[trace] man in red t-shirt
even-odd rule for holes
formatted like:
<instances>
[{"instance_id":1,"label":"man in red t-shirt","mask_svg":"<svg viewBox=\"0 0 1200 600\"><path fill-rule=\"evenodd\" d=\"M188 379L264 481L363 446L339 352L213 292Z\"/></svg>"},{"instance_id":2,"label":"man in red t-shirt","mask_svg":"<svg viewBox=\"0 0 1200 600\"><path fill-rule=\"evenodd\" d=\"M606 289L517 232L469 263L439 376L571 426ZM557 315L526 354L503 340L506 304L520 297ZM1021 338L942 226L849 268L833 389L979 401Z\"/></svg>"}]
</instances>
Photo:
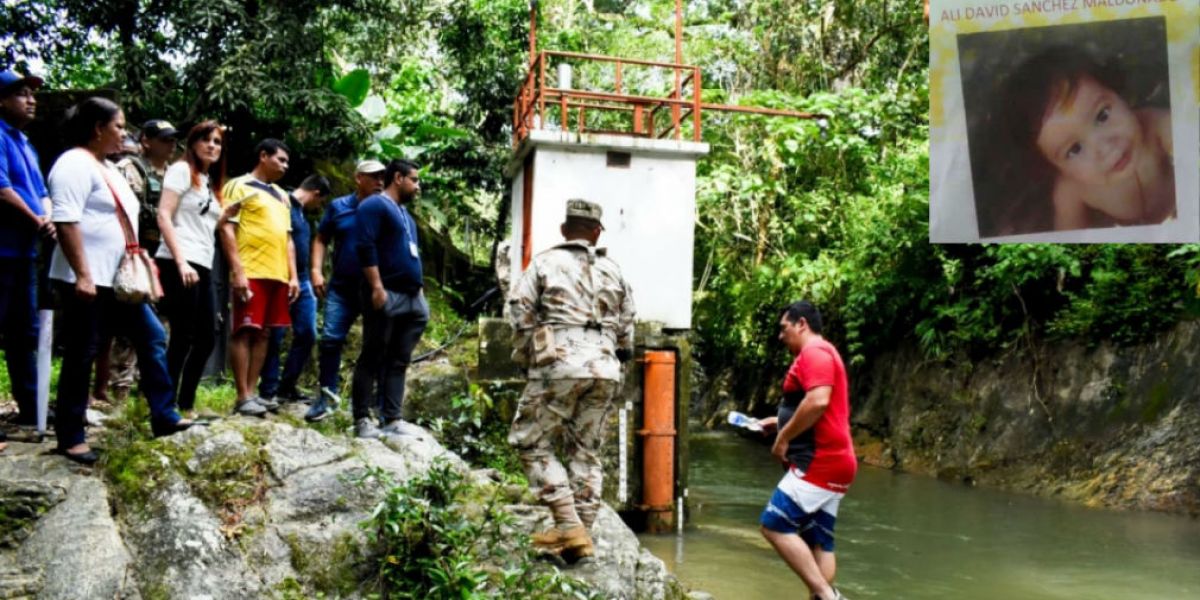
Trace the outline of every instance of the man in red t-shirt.
<instances>
[{"instance_id":1,"label":"man in red t-shirt","mask_svg":"<svg viewBox=\"0 0 1200 600\"><path fill-rule=\"evenodd\" d=\"M820 313L806 300L791 305L781 313L779 338L796 357L783 382L783 398L778 411L779 431L771 453L789 467L760 518L763 535L808 587L814 599L833 600L844 598L831 584L836 570L833 533L838 507L855 476L857 464L849 428L848 380L844 364L836 348L821 336L822 324Z\"/></svg>"}]
</instances>

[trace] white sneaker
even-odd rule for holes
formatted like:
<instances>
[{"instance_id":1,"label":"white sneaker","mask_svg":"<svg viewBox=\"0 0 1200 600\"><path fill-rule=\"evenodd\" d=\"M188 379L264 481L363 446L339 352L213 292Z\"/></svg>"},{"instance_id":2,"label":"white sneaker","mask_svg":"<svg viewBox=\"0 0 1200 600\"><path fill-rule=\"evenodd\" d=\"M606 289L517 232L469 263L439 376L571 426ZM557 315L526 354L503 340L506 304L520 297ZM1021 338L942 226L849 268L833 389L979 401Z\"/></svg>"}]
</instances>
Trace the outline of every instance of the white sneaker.
<instances>
[{"instance_id":1,"label":"white sneaker","mask_svg":"<svg viewBox=\"0 0 1200 600\"><path fill-rule=\"evenodd\" d=\"M370 418L361 418L356 421L355 428L356 437L366 439L378 439L383 435L379 428L374 424Z\"/></svg>"},{"instance_id":2,"label":"white sneaker","mask_svg":"<svg viewBox=\"0 0 1200 600\"><path fill-rule=\"evenodd\" d=\"M266 409L271 412L277 412L280 407L280 403L275 399L267 399L256 395L253 399L255 401Z\"/></svg>"},{"instance_id":3,"label":"white sneaker","mask_svg":"<svg viewBox=\"0 0 1200 600\"><path fill-rule=\"evenodd\" d=\"M837 588L832 588L834 593L832 600L847 600L845 596L841 594ZM819 595L814 594L812 597L812 600L821 600Z\"/></svg>"},{"instance_id":4,"label":"white sneaker","mask_svg":"<svg viewBox=\"0 0 1200 600\"><path fill-rule=\"evenodd\" d=\"M268 411L266 407L259 403L256 396L236 404L233 413L248 416L256 416L260 417L265 416Z\"/></svg>"},{"instance_id":5,"label":"white sneaker","mask_svg":"<svg viewBox=\"0 0 1200 600\"><path fill-rule=\"evenodd\" d=\"M406 436L417 437L424 437L428 435L424 429L416 425L400 419L394 419L383 426L380 430L384 435Z\"/></svg>"}]
</instances>

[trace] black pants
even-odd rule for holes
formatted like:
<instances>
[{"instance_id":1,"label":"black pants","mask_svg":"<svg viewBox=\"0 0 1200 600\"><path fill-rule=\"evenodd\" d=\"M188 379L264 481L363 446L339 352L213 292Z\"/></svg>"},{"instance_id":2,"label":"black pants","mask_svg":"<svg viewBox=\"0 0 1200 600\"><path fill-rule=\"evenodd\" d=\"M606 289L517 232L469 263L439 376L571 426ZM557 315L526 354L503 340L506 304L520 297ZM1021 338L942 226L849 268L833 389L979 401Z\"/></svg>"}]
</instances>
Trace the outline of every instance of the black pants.
<instances>
[{"instance_id":1,"label":"black pants","mask_svg":"<svg viewBox=\"0 0 1200 600\"><path fill-rule=\"evenodd\" d=\"M59 448L65 450L85 441L85 417L93 364L102 340L119 331L130 339L136 351L140 374L139 388L149 403L152 429L158 431L179 421L180 416L175 409L172 382L167 372L166 356L166 333L150 305L124 303L116 300L112 288L96 286L97 294L93 300L85 301L75 296L74 285L58 281L58 292L62 302L60 317L64 340L61 371L57 393L56 432Z\"/></svg>"},{"instance_id":2,"label":"black pants","mask_svg":"<svg viewBox=\"0 0 1200 600\"><path fill-rule=\"evenodd\" d=\"M210 270L190 263L199 276L199 281L191 287L184 287L178 268L173 260L157 259L164 295L159 304L160 312L171 326L167 354L168 371L175 386L179 409L187 411L194 408L196 391L208 360L214 348L216 340L216 298Z\"/></svg>"},{"instance_id":3,"label":"black pants","mask_svg":"<svg viewBox=\"0 0 1200 600\"><path fill-rule=\"evenodd\" d=\"M375 388L377 380L383 388L380 419L385 423L400 418L405 389L406 371L413 353L428 323L429 308L422 291L411 294L398 293L388 290L386 304L382 310L375 310L371 304L369 292L363 291L363 345L354 370L352 388L353 419L370 418L370 402L376 397Z\"/></svg>"},{"instance_id":4,"label":"black pants","mask_svg":"<svg viewBox=\"0 0 1200 600\"><path fill-rule=\"evenodd\" d=\"M34 258L0 258L0 325L3 329L4 348L12 394L17 402L20 422L31 424L35 422L37 389L36 352L39 334L39 320L37 308L37 284Z\"/></svg>"}]
</instances>

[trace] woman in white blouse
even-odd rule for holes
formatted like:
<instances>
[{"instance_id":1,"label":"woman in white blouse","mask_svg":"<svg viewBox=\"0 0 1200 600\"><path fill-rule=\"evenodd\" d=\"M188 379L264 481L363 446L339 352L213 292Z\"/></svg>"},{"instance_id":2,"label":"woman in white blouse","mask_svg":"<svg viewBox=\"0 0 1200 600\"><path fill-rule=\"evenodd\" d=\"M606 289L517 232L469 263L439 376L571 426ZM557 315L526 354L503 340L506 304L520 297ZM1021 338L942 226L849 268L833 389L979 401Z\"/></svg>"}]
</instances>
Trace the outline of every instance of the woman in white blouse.
<instances>
[{"instance_id":1,"label":"woman in white blouse","mask_svg":"<svg viewBox=\"0 0 1200 600\"><path fill-rule=\"evenodd\" d=\"M85 415L92 367L101 341L119 331L132 341L137 353L140 376L139 388L150 404L151 427L155 435L168 435L192 425L175 410L173 385L167 372L165 331L149 305L118 302L113 292L113 281L126 248L126 238L118 210L127 218L136 240L139 205L136 197L124 179L104 157L121 149L126 118L118 105L109 100L93 96L69 110L63 136L72 147L58 158L49 174L49 188L59 243L51 259L50 277L55 283L60 300L64 348L57 396L56 427L58 450L73 461L92 465L99 458L85 440Z\"/></svg>"},{"instance_id":2,"label":"woman in white blouse","mask_svg":"<svg viewBox=\"0 0 1200 600\"><path fill-rule=\"evenodd\" d=\"M169 167L164 178L158 216L158 222L164 243L158 247L156 256L164 291L160 312L170 324L170 339L167 352L168 371L175 386L179 409L187 413L194 409L195 394L206 364L216 342L217 306L214 284L211 274L216 249L215 232L221 209L220 191L223 185L222 148L224 129L217 121L207 120L194 126L187 135L184 158Z\"/></svg>"}]
</instances>

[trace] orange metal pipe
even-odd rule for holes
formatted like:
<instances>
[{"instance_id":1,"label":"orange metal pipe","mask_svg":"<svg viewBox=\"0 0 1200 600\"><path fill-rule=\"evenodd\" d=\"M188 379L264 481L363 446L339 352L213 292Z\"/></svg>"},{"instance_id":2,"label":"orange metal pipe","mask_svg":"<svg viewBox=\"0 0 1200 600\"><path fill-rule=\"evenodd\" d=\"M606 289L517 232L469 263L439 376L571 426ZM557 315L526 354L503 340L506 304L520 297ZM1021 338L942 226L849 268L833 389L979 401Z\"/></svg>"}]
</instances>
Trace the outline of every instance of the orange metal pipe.
<instances>
[{"instance_id":1,"label":"orange metal pipe","mask_svg":"<svg viewBox=\"0 0 1200 600\"><path fill-rule=\"evenodd\" d=\"M643 508L648 511L647 528L649 532L666 532L672 529L674 505L675 469L675 385L676 357L674 351L646 351L644 358L643 420L644 428L637 433L644 436L643 451Z\"/></svg>"},{"instance_id":2,"label":"orange metal pipe","mask_svg":"<svg viewBox=\"0 0 1200 600\"><path fill-rule=\"evenodd\" d=\"M614 63L619 62L629 65L669 68L691 68L691 65L634 59L615 57L603 55L573 52L547 50L540 54L550 57L580 59Z\"/></svg>"},{"instance_id":3,"label":"orange metal pipe","mask_svg":"<svg viewBox=\"0 0 1200 600\"><path fill-rule=\"evenodd\" d=\"M530 2L530 44L529 48L530 58L530 63L532 64L537 54L537 1Z\"/></svg>"},{"instance_id":4,"label":"orange metal pipe","mask_svg":"<svg viewBox=\"0 0 1200 600\"><path fill-rule=\"evenodd\" d=\"M810 113L786 110L747 106L727 105L701 102L701 107L704 109L715 110L772 116L780 116L804 119L829 119L829 116L821 113Z\"/></svg>"},{"instance_id":5,"label":"orange metal pipe","mask_svg":"<svg viewBox=\"0 0 1200 600\"><path fill-rule=\"evenodd\" d=\"M682 27L683 23L682 10L682 0L676 0L675 13L675 59L676 63L682 63Z\"/></svg>"},{"instance_id":6,"label":"orange metal pipe","mask_svg":"<svg viewBox=\"0 0 1200 600\"><path fill-rule=\"evenodd\" d=\"M674 133L675 139L681 139L682 132L681 129L681 107L677 104L672 104L671 108ZM672 98L677 102L681 101L681 72L677 67L675 70L675 88Z\"/></svg>"},{"instance_id":7,"label":"orange metal pipe","mask_svg":"<svg viewBox=\"0 0 1200 600\"><path fill-rule=\"evenodd\" d=\"M645 96L592 91L556 88L543 88L544 97L553 102L564 96L573 98L602 101L622 102L626 103L637 102L671 105L690 106L694 104L692 100L676 98L673 92L670 97L663 98L651 96ZM737 108L750 108L748 107L733 107Z\"/></svg>"}]
</instances>

